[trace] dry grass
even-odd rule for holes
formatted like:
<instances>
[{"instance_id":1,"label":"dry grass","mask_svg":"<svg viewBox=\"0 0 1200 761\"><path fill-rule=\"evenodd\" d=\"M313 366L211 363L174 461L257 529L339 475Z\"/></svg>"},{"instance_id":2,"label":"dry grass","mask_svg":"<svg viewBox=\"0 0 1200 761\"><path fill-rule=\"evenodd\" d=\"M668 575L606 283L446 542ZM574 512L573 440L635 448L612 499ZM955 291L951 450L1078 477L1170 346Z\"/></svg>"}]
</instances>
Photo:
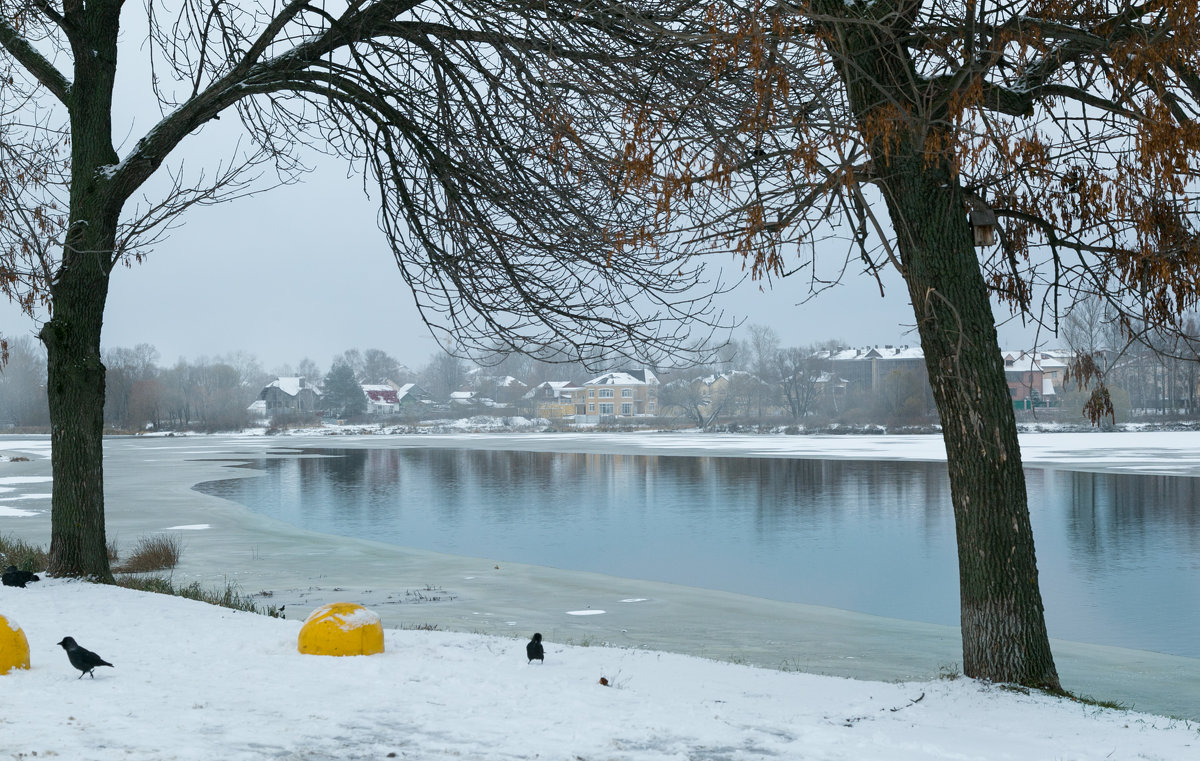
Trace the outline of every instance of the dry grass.
<instances>
[{"instance_id":1,"label":"dry grass","mask_svg":"<svg viewBox=\"0 0 1200 761\"><path fill-rule=\"evenodd\" d=\"M177 588L170 579L159 576L121 576L116 579L117 586L142 591L178 596L236 610L244 611L279 618L283 618L283 606L269 606L261 607L255 603L251 597L244 594L229 582L224 589L205 589L197 582Z\"/></svg>"},{"instance_id":2,"label":"dry grass","mask_svg":"<svg viewBox=\"0 0 1200 761\"><path fill-rule=\"evenodd\" d=\"M48 561L48 552L43 548L7 534L0 536L0 569L13 565L20 569L35 572L45 571Z\"/></svg>"},{"instance_id":3,"label":"dry grass","mask_svg":"<svg viewBox=\"0 0 1200 761\"><path fill-rule=\"evenodd\" d=\"M177 536L162 534L145 537L141 537L127 560L113 569L116 573L141 573L173 569L177 565L182 552L182 542Z\"/></svg>"},{"instance_id":4,"label":"dry grass","mask_svg":"<svg viewBox=\"0 0 1200 761\"><path fill-rule=\"evenodd\" d=\"M48 552L40 546L33 545L9 535L2 535L0 539L0 568L14 565L23 570L36 571L44 571L48 564ZM116 540L110 538L106 545L107 556L110 563L115 565L118 560L118 554Z\"/></svg>"}]
</instances>

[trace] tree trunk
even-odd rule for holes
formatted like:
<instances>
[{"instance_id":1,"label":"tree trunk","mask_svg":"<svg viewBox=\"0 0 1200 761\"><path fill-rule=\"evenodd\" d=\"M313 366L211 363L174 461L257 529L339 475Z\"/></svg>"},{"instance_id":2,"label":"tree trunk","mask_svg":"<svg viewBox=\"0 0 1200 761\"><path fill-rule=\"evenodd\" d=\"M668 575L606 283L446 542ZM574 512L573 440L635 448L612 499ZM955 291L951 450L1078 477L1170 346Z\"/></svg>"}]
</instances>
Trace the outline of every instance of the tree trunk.
<instances>
[{"instance_id":1,"label":"tree trunk","mask_svg":"<svg viewBox=\"0 0 1200 761\"><path fill-rule=\"evenodd\" d=\"M822 0L819 8L832 19L827 37L860 130L870 146L874 174L888 206L945 441L958 548L964 674L976 678L1061 691L1045 625L1017 431L987 289L977 260L962 191L945 155L926 147L953 143L939 140L947 114L934 112L904 43L912 6L897 2L847 4L837 0Z\"/></svg>"},{"instance_id":2,"label":"tree trunk","mask_svg":"<svg viewBox=\"0 0 1200 761\"><path fill-rule=\"evenodd\" d=\"M1017 430L987 290L976 258L966 210L948 174L922 167L915 156L911 170L891 175L884 191L897 232L904 273L914 309L932 389L942 423L957 532L964 674L976 678L1060 690L1045 624Z\"/></svg>"},{"instance_id":3,"label":"tree trunk","mask_svg":"<svg viewBox=\"0 0 1200 761\"><path fill-rule=\"evenodd\" d=\"M52 313L39 334L47 350L47 393L50 415L53 471L51 540L48 573L57 576L82 576L106 583L113 580L108 560L104 520L103 469L103 412L105 393L105 372L100 353L101 332L115 245L117 225L124 199L113 194L108 168L119 162L111 137L112 92L116 74L120 0L97 0L68 8L66 25L74 59L74 82L68 94L71 140L70 210L61 262L49 286Z\"/></svg>"},{"instance_id":4,"label":"tree trunk","mask_svg":"<svg viewBox=\"0 0 1200 761\"><path fill-rule=\"evenodd\" d=\"M47 349L47 393L51 424L53 488L51 538L48 573L53 576L81 576L104 582L112 582L105 539L102 452L103 412L105 392L105 370L100 357L100 338L108 286L107 256L69 254L52 289L54 311L51 319L43 326L40 336ZM73 236L83 249L95 251L89 235ZM107 251L112 250L112 235L108 236Z\"/></svg>"}]
</instances>

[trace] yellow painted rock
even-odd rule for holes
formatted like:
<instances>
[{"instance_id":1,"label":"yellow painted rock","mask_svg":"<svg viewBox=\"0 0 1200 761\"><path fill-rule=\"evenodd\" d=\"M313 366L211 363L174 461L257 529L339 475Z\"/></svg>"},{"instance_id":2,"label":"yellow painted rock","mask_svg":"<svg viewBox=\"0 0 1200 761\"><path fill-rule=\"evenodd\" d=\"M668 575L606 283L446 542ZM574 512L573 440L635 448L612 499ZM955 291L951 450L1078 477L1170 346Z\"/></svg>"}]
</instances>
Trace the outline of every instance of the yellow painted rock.
<instances>
[{"instance_id":1,"label":"yellow painted rock","mask_svg":"<svg viewBox=\"0 0 1200 761\"><path fill-rule=\"evenodd\" d=\"M383 630L379 616L361 605L350 603L331 603L313 611L303 624L298 639L299 652L305 654L340 656L377 654L384 652L384 641Z\"/></svg>"},{"instance_id":2,"label":"yellow painted rock","mask_svg":"<svg viewBox=\"0 0 1200 761\"><path fill-rule=\"evenodd\" d=\"M30 653L28 644L25 634L16 622L0 614L0 675L8 673L12 668L30 669Z\"/></svg>"}]
</instances>

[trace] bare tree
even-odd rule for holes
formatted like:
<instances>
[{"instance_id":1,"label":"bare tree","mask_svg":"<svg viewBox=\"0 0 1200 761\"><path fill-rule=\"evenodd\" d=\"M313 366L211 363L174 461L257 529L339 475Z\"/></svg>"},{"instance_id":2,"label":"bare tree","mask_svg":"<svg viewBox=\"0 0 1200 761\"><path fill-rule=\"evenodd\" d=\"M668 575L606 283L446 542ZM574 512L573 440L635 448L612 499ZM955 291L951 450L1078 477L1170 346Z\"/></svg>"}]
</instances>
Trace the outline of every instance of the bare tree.
<instances>
[{"instance_id":1,"label":"bare tree","mask_svg":"<svg viewBox=\"0 0 1200 761\"><path fill-rule=\"evenodd\" d=\"M331 373L334 367L340 366L344 366L349 368L354 377L362 381L365 377L365 362L362 352L356 348L352 348L334 356L331 362Z\"/></svg>"},{"instance_id":2,"label":"bare tree","mask_svg":"<svg viewBox=\"0 0 1200 761\"><path fill-rule=\"evenodd\" d=\"M0 287L34 314L43 303L49 312L39 335L47 348L54 473L50 573L111 579L105 552L101 436L105 385L99 338L110 279L117 264L138 262L191 205L220 202L260 188L258 172L274 169L278 181L292 181L301 171L305 148L334 153L363 171L380 205L380 224L429 328L471 347L503 335L521 347L565 346L584 357L616 352L657 355L692 347L695 324L713 318L710 302L697 290L698 266L671 255L664 239L651 236L657 210L627 194L614 164L624 149L617 122L632 103L672 93L672 66L694 67L691 55L649 19L671 19L690 8L687 0L646 1L631 7L552 0L353 0L333 12L304 0L218 4L187 0L170 7L146 4L146 44L118 49L126 14L121 0L0 0ZM171 159L189 136L227 115L239 118L250 144L204 174L189 173ZM150 129L119 144L113 129L113 93L119 65L140 58L146 72L141 91L163 114Z\"/></svg>"},{"instance_id":3,"label":"bare tree","mask_svg":"<svg viewBox=\"0 0 1200 761\"><path fill-rule=\"evenodd\" d=\"M780 339L775 329L767 325L751 324L745 327L746 335L743 345L747 353L743 369L753 372L766 382L772 382L775 369L775 359L780 347Z\"/></svg>"},{"instance_id":4,"label":"bare tree","mask_svg":"<svg viewBox=\"0 0 1200 761\"><path fill-rule=\"evenodd\" d=\"M396 359L382 350L376 349L367 349L363 355L362 379L364 383L380 384L387 381L402 382L407 380L405 376L407 372Z\"/></svg>"},{"instance_id":5,"label":"bare tree","mask_svg":"<svg viewBox=\"0 0 1200 761\"><path fill-rule=\"evenodd\" d=\"M822 362L816 355L817 349L813 347L791 347L777 351L775 357L775 372L785 401L791 413L793 420L800 421L810 413L819 396L822 385Z\"/></svg>"},{"instance_id":6,"label":"bare tree","mask_svg":"<svg viewBox=\"0 0 1200 761\"><path fill-rule=\"evenodd\" d=\"M159 422L144 417L144 413L152 409L143 403L137 405L138 415L131 414L131 398L136 387L155 377L158 371L156 364L159 354L156 348L149 344L139 344L132 348L118 347L106 350L102 355L106 371L105 420L111 425L127 429L140 427L145 424Z\"/></svg>"},{"instance_id":7,"label":"bare tree","mask_svg":"<svg viewBox=\"0 0 1200 761\"><path fill-rule=\"evenodd\" d=\"M440 351L431 355L428 365L420 372L420 382L434 398L441 400L447 400L451 393L460 389L468 380L466 363L459 357L448 352Z\"/></svg>"},{"instance_id":8,"label":"bare tree","mask_svg":"<svg viewBox=\"0 0 1200 761\"><path fill-rule=\"evenodd\" d=\"M693 422L702 430L707 430L726 410L732 396L729 392L729 379L710 376L675 380L662 386L659 391L659 408L664 411L671 411Z\"/></svg>"},{"instance_id":9,"label":"bare tree","mask_svg":"<svg viewBox=\"0 0 1200 761\"><path fill-rule=\"evenodd\" d=\"M1123 346L1113 344L1116 323L1116 316L1102 298L1092 295L1082 297L1073 303L1062 319L1060 332L1072 352L1089 354L1103 358L1117 353Z\"/></svg>"},{"instance_id":10,"label":"bare tree","mask_svg":"<svg viewBox=\"0 0 1200 761\"><path fill-rule=\"evenodd\" d=\"M0 422L20 427L45 426L48 422L48 410L45 391L45 351L29 336L20 336L4 344L4 361L0 365Z\"/></svg>"},{"instance_id":11,"label":"bare tree","mask_svg":"<svg viewBox=\"0 0 1200 761\"><path fill-rule=\"evenodd\" d=\"M297 376L305 378L316 385L324 375L320 368L314 361L307 357L300 361L292 372Z\"/></svg>"}]
</instances>

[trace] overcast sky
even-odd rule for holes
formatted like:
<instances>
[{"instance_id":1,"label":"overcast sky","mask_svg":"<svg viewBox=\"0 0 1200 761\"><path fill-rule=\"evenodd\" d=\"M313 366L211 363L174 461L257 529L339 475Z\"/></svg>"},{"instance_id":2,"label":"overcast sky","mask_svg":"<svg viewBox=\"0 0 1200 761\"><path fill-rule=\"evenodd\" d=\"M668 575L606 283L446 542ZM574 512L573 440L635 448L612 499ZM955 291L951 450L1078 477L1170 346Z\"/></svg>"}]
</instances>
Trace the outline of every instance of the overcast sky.
<instances>
[{"instance_id":1,"label":"overcast sky","mask_svg":"<svg viewBox=\"0 0 1200 761\"><path fill-rule=\"evenodd\" d=\"M278 188L259 196L189 211L186 221L140 265L120 269L113 274L103 336L105 348L150 343L160 351L160 364L239 351L251 353L269 370L310 357L324 370L334 355L350 348L380 348L414 368L424 365L437 346L418 318L411 296L375 223L376 208L356 184L331 164L297 185ZM805 282L786 280L763 292L756 283L744 283L719 302L731 315L776 329L784 347L838 339L851 346L878 344L917 344L913 314L901 281L893 275L882 299L872 278L850 272L845 283L800 305L808 290ZM11 337L36 331L35 324L10 305L0 306L0 331ZM1025 340L1025 332L1009 327L1001 329L1002 343Z\"/></svg>"}]
</instances>

